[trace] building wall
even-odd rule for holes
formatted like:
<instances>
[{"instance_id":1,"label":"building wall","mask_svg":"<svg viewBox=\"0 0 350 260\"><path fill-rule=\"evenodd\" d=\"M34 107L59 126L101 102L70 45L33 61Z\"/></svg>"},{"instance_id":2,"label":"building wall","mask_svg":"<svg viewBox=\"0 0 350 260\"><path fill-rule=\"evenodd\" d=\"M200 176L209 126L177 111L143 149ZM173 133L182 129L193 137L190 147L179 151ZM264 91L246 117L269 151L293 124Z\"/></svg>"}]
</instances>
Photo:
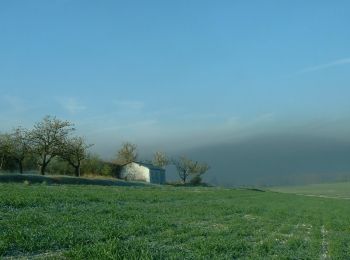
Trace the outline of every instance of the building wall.
<instances>
[{"instance_id":1,"label":"building wall","mask_svg":"<svg viewBox=\"0 0 350 260\"><path fill-rule=\"evenodd\" d=\"M121 171L120 174L120 178L128 180L143 181L148 182L152 181L150 179L150 171L147 167L139 165L140 164L135 163L131 163L129 164L124 166Z\"/></svg>"},{"instance_id":2,"label":"building wall","mask_svg":"<svg viewBox=\"0 0 350 260\"><path fill-rule=\"evenodd\" d=\"M150 172L150 181L151 183L160 184L165 184L165 170L157 169L151 169Z\"/></svg>"},{"instance_id":3,"label":"building wall","mask_svg":"<svg viewBox=\"0 0 350 260\"><path fill-rule=\"evenodd\" d=\"M127 180L141 181L158 184L165 184L165 170L163 169L157 169L151 168L151 169L145 166L133 162L124 166L123 166L120 172L120 178Z\"/></svg>"}]
</instances>

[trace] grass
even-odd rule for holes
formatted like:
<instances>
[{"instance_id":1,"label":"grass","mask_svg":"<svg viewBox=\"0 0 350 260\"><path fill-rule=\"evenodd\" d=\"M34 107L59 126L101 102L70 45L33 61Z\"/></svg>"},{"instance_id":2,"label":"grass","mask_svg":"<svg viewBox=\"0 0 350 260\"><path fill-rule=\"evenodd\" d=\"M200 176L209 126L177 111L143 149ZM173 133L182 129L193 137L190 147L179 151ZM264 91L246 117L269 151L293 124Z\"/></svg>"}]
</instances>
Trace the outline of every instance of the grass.
<instances>
[{"instance_id":1,"label":"grass","mask_svg":"<svg viewBox=\"0 0 350 260\"><path fill-rule=\"evenodd\" d=\"M291 193L307 195L318 196L337 198L350 199L350 182L339 182L337 183L315 184L310 185L296 186L281 187L277 187L270 189L276 191L286 193Z\"/></svg>"},{"instance_id":2,"label":"grass","mask_svg":"<svg viewBox=\"0 0 350 260\"><path fill-rule=\"evenodd\" d=\"M44 175L46 176L35 174L24 174L4 173L0 173L0 183L22 183L26 182L30 184L43 184L41 183L49 184L57 184L64 185L62 184L77 185L90 185L113 186L146 186L153 185L148 183L140 182L127 182L119 179L113 178L108 178L99 176L89 177L76 177L64 175Z\"/></svg>"},{"instance_id":3,"label":"grass","mask_svg":"<svg viewBox=\"0 0 350 260\"><path fill-rule=\"evenodd\" d=\"M238 258L243 259L346 259L350 254L350 201L346 200L299 196L274 192L263 192L256 190L247 190L199 187L199 188L159 186L136 187L80 185L56 185L21 183L2 183L0 189L0 258L9 259L29 258L44 259L230 259Z\"/></svg>"}]
</instances>

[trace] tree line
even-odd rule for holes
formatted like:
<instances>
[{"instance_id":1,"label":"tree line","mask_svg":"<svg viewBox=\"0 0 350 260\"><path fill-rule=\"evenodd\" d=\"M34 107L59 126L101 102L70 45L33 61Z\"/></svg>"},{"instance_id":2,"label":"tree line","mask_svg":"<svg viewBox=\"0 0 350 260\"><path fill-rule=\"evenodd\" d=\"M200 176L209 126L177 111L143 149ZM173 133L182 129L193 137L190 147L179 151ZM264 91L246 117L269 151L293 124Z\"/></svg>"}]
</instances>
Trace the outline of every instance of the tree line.
<instances>
[{"instance_id":1,"label":"tree line","mask_svg":"<svg viewBox=\"0 0 350 260\"><path fill-rule=\"evenodd\" d=\"M57 119L56 117L46 116L43 120L35 124L32 129L27 129L20 127L15 128L11 133L0 134L0 170L17 168L20 173L23 173L25 161L28 165L28 157L29 159L29 167L31 170L36 163L41 174L45 175L47 168L51 161L58 157L64 160L73 167L76 176L80 176L80 170L82 161L87 157L87 150L91 145L87 144L84 138L79 136L73 135L75 131L74 125L70 122Z\"/></svg>"},{"instance_id":2,"label":"tree line","mask_svg":"<svg viewBox=\"0 0 350 260\"><path fill-rule=\"evenodd\" d=\"M0 170L15 171L22 173L26 170L39 170L40 174L44 175L48 172L56 174L73 174L78 177L86 174L97 175L112 176L117 177L118 166L126 164L130 162L138 160L137 145L128 142L123 144L118 151L115 159L111 162L104 161L99 156L88 151L92 144L88 144L84 138L75 134L76 130L71 122L58 119L51 116L46 116L39 122L35 123L31 130L20 127L15 128L9 133L0 134ZM190 182L193 184L198 184L202 182L202 177L209 169L209 165L192 160L184 156L177 158L169 158L164 152L156 152L151 160L144 161L164 169L168 165L175 165L180 180L184 184Z\"/></svg>"}]
</instances>

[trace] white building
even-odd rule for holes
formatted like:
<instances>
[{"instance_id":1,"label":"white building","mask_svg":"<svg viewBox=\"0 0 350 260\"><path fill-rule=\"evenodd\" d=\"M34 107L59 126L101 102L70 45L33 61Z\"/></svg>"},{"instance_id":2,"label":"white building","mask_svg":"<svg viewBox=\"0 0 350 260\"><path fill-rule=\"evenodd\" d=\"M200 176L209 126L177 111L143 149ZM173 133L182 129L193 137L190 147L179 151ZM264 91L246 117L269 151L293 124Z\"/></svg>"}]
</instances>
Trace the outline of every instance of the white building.
<instances>
[{"instance_id":1,"label":"white building","mask_svg":"<svg viewBox=\"0 0 350 260\"><path fill-rule=\"evenodd\" d=\"M121 179L137 181L141 181L158 184L164 184L165 182L165 170L161 168L155 166L151 164L144 163L138 162L131 162L122 166L121 165L120 176Z\"/></svg>"}]
</instances>

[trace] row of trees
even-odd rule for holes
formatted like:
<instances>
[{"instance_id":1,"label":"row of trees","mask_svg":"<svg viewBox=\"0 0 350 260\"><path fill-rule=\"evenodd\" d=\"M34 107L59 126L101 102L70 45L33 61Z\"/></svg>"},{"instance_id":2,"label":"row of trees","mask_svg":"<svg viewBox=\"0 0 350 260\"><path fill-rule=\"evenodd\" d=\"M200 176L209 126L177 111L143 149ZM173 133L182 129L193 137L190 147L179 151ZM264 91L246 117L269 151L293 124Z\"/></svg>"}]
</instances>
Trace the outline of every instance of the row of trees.
<instances>
[{"instance_id":1,"label":"row of trees","mask_svg":"<svg viewBox=\"0 0 350 260\"><path fill-rule=\"evenodd\" d=\"M39 168L41 174L44 175L49 164L54 158L59 157L64 160L73 167L76 176L80 176L80 170L82 161L87 157L87 150L91 145L87 144L82 137L73 135L75 129L72 123L60 120L55 117L46 116L41 122L36 123L32 129L25 129L21 127L16 128L10 133L0 135L0 171L4 168L4 163L10 164L16 162L19 173L23 173L23 165L26 158L30 158L35 161Z\"/></svg>"},{"instance_id":2,"label":"row of trees","mask_svg":"<svg viewBox=\"0 0 350 260\"><path fill-rule=\"evenodd\" d=\"M92 145L86 143L83 137L74 135L75 129L73 124L67 121L63 121L51 116L45 116L43 120L35 124L32 129L26 129L19 127L15 129L10 133L0 135L0 170L16 168L22 174L25 167L31 169L38 167L41 174L44 176L47 170L57 173L63 174L72 171L65 166L69 165L76 176L81 176L81 168L86 173L97 175L115 175L116 165L123 165L130 162L138 160L137 145L130 143L124 143L118 152L114 161L110 163L102 160L96 155L89 154L88 150ZM200 163L183 156L175 159L170 159L164 152L157 152L153 155L153 159L147 162L162 168L171 165L175 166L182 183L186 184L189 180L194 184L201 183L203 174L209 170L209 166L205 163Z\"/></svg>"}]
</instances>

